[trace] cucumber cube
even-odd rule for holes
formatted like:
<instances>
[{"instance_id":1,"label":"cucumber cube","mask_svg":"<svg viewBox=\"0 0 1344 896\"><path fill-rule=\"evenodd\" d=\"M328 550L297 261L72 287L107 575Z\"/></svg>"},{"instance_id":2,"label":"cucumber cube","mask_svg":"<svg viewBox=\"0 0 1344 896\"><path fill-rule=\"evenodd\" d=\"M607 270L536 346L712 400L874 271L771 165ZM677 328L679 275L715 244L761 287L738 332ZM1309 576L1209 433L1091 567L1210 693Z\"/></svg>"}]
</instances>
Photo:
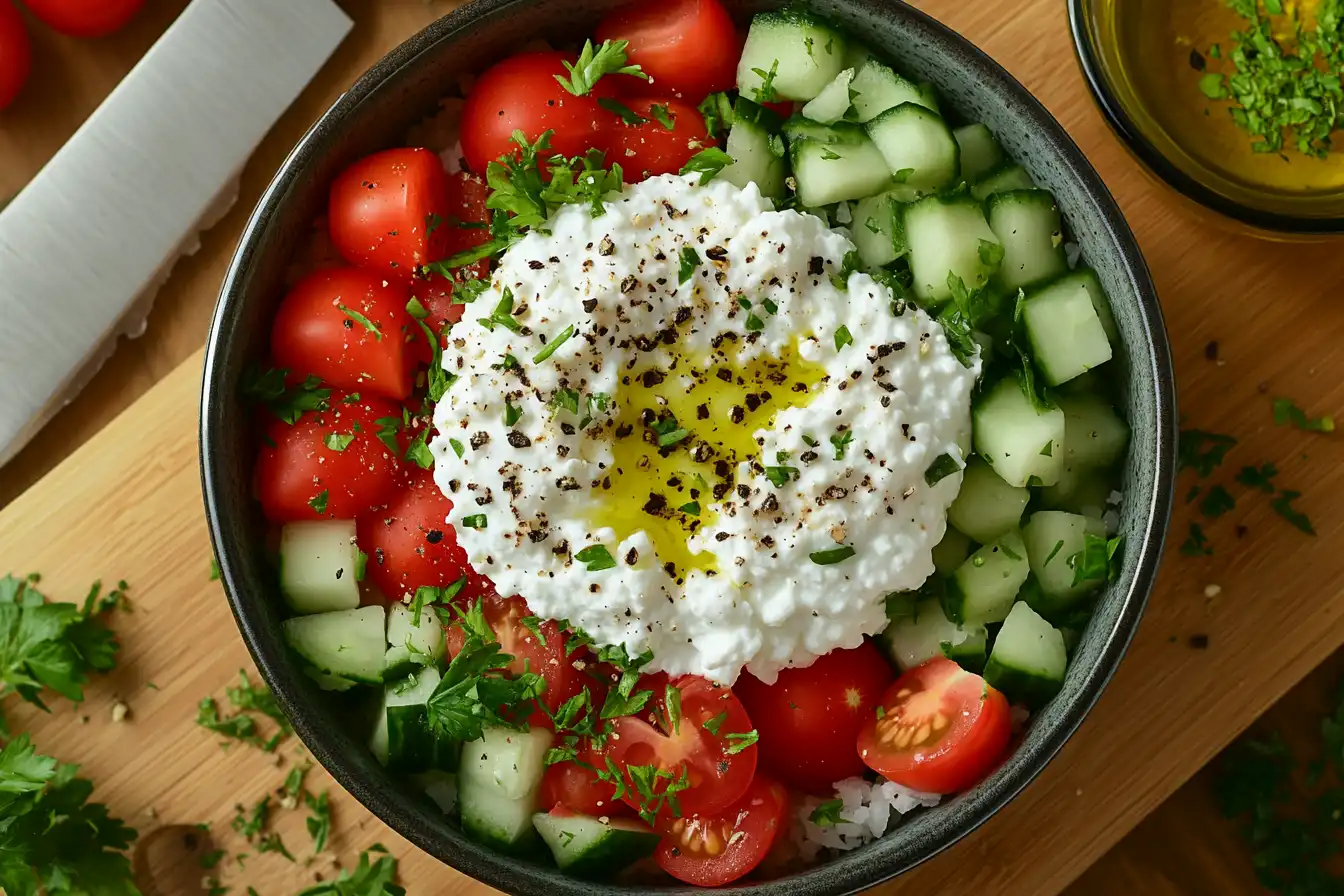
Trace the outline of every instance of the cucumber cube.
<instances>
[{"instance_id":1,"label":"cucumber cube","mask_svg":"<svg viewBox=\"0 0 1344 896\"><path fill-rule=\"evenodd\" d=\"M959 278L968 291L986 286L998 266L994 251L999 244L984 215L981 205L965 196L953 197L930 196L904 207L903 225L909 250L914 290L919 299L932 303L940 303L952 298L951 277Z\"/></svg>"},{"instance_id":2,"label":"cucumber cube","mask_svg":"<svg viewBox=\"0 0 1344 896\"><path fill-rule=\"evenodd\" d=\"M943 539L933 548L932 555L936 572L940 575L950 575L966 558L970 551L971 539L966 535L951 526L947 526Z\"/></svg>"},{"instance_id":3,"label":"cucumber cube","mask_svg":"<svg viewBox=\"0 0 1344 896\"><path fill-rule=\"evenodd\" d=\"M1067 666L1067 654L1063 635L1025 603L1019 602L1013 606L997 636L984 671L984 677L989 684L1003 692L1011 702L1023 704L1032 709L1041 707L1057 694L1062 686Z\"/></svg>"},{"instance_id":4,"label":"cucumber cube","mask_svg":"<svg viewBox=\"0 0 1344 896\"><path fill-rule=\"evenodd\" d=\"M987 202L989 223L1004 249L1004 257L998 273L998 284L1009 293L1058 277L1069 271L1063 244L1062 220L1053 196L1046 190L1031 189L995 193Z\"/></svg>"},{"instance_id":5,"label":"cucumber cube","mask_svg":"<svg viewBox=\"0 0 1344 896\"><path fill-rule=\"evenodd\" d=\"M948 583L947 592L943 598L943 607L949 620L961 625L980 625L1002 621L1007 616L1020 588L1030 572L1026 549L1020 534L1011 531L994 542L981 547L954 572Z\"/></svg>"},{"instance_id":6,"label":"cucumber cube","mask_svg":"<svg viewBox=\"0 0 1344 896\"><path fill-rule=\"evenodd\" d=\"M802 10L786 9L759 13L753 17L737 68L737 82L741 95L757 100L768 76L776 98L804 101L814 98L845 68L846 41L840 33L822 19Z\"/></svg>"},{"instance_id":7,"label":"cucumber cube","mask_svg":"<svg viewBox=\"0 0 1344 896\"><path fill-rule=\"evenodd\" d=\"M948 619L937 598L927 598L917 603L913 616L893 621L881 635L879 640L891 660L902 670L911 669L937 656L946 656L960 662L966 660L972 665L983 665L987 635L983 626L977 625L960 626Z\"/></svg>"},{"instance_id":8,"label":"cucumber cube","mask_svg":"<svg viewBox=\"0 0 1344 896\"><path fill-rule=\"evenodd\" d=\"M1031 570L1050 605L1064 609L1079 597L1104 583L1104 579L1075 581L1075 557L1084 550L1084 537L1089 534L1104 538L1107 532L1101 521L1087 516L1059 511L1038 511L1031 516L1022 531Z\"/></svg>"},{"instance_id":9,"label":"cucumber cube","mask_svg":"<svg viewBox=\"0 0 1344 896\"><path fill-rule=\"evenodd\" d=\"M357 608L360 602L357 572L359 552L355 542L357 524L352 520L294 521L282 526L279 551L280 585L285 601L294 612L301 614L319 613Z\"/></svg>"},{"instance_id":10,"label":"cucumber cube","mask_svg":"<svg viewBox=\"0 0 1344 896\"><path fill-rule=\"evenodd\" d=\"M1018 527L1030 497L1028 488L1010 485L981 459L972 457L965 469L960 492L948 510L948 519L956 528L977 542L985 544Z\"/></svg>"},{"instance_id":11,"label":"cucumber cube","mask_svg":"<svg viewBox=\"0 0 1344 896\"><path fill-rule=\"evenodd\" d=\"M1082 281L1070 277L1041 288L1030 295L1022 305L1023 323L1033 349L1036 363L1050 385L1058 385L1110 360L1112 349L1090 293Z\"/></svg>"},{"instance_id":12,"label":"cucumber cube","mask_svg":"<svg viewBox=\"0 0 1344 896\"><path fill-rule=\"evenodd\" d=\"M974 183L982 176L997 168L1002 164L1004 157L1002 150L989 128L983 124L976 123L955 129L953 135L957 142L960 150L961 170L961 179L967 183Z\"/></svg>"},{"instance_id":13,"label":"cucumber cube","mask_svg":"<svg viewBox=\"0 0 1344 896\"><path fill-rule=\"evenodd\" d=\"M1084 468L1100 468L1109 467L1120 459L1123 454L1129 438L1128 427L1107 402L1093 395L1062 395L1058 402L1065 415L1065 437L1064 442L1066 463Z\"/></svg>"},{"instance_id":14,"label":"cucumber cube","mask_svg":"<svg viewBox=\"0 0 1344 896\"><path fill-rule=\"evenodd\" d=\"M1006 482L1013 486L1052 485L1059 481L1064 463L1065 415L1058 407L1037 411L1015 378L1009 377L990 389L973 409L974 438L975 450Z\"/></svg>"},{"instance_id":15,"label":"cucumber cube","mask_svg":"<svg viewBox=\"0 0 1344 896\"><path fill-rule=\"evenodd\" d=\"M801 114L811 120L826 124L830 124L844 118L851 108L851 85L855 72L848 68L843 70L814 98L801 109Z\"/></svg>"}]
</instances>

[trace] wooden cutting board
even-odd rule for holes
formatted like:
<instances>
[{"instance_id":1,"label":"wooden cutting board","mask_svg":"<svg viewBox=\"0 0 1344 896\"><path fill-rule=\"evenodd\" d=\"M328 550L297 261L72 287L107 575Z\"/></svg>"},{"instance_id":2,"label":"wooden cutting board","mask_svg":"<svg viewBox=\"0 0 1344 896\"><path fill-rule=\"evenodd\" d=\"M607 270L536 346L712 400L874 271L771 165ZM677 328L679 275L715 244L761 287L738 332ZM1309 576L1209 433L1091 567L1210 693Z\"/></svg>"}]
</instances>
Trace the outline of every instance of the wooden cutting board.
<instances>
[{"instance_id":1,"label":"wooden cutting board","mask_svg":"<svg viewBox=\"0 0 1344 896\"><path fill-rule=\"evenodd\" d=\"M1239 497L1235 511L1204 525L1215 555L1191 559L1176 552L1195 510L1179 500L1169 555L1139 635L1116 679L1084 726L1037 782L979 831L890 887L888 891L1052 895L1072 880L1310 669L1344 642L1344 562L1339 439L1273 426L1271 396L1290 396L1313 413L1344 412L1344 311L1335 298L1344 267L1338 244L1272 244L1222 229L1144 176L1102 124L1077 73L1059 0L1028 0L1006 15L1001 5L931 0L919 4L973 39L1026 83L1072 133L1114 191L1139 236L1159 286L1172 335L1186 425L1233 434L1241 440L1214 478ZM121 668L95 685L82 709L58 701L52 716L19 709L13 714L44 750L82 764L114 811L149 834L167 825L210 822L222 846L239 850L239 839L227 829L236 802L252 802L279 784L295 757L292 745L281 751L281 764L248 747L221 751L216 739L193 725L197 703L206 694L218 695L248 661L217 583L212 583L196 465L195 424L200 356L191 357L116 421L0 514L0 556L11 571L41 570L50 595L77 600L93 578L130 580L136 610L114 620L125 647ZM336 847L345 857L378 840L403 859L403 879L413 894L483 892L486 888L445 869L387 830L350 798L336 795ZM1230 481L1242 464L1277 463L1281 485L1304 492L1296 505L1309 514L1318 534L1309 538L1272 513L1267 496L1251 495ZM221 866L226 883L270 894L289 891L329 869L323 862L304 868L270 855ZM160 870L191 880L200 875L166 837L150 844ZM278 829L300 860L308 852L301 811L279 813ZM111 722L111 707L119 699L131 708L126 721ZM1194 635L1208 636L1207 649L1189 646ZM310 778L319 789L330 784L316 771Z\"/></svg>"}]
</instances>

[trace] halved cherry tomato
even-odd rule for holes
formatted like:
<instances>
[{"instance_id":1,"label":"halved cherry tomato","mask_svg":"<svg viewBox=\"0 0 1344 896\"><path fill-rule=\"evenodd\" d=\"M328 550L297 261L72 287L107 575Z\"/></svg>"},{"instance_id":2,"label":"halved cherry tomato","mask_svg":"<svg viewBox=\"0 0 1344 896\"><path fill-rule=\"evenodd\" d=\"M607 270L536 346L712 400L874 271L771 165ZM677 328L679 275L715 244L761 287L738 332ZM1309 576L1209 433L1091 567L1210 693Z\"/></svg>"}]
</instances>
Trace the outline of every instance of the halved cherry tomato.
<instances>
[{"instance_id":1,"label":"halved cherry tomato","mask_svg":"<svg viewBox=\"0 0 1344 896\"><path fill-rule=\"evenodd\" d=\"M853 747L862 728L875 718L875 708L896 675L873 643L865 641L859 648L832 651L805 668L782 670L775 684L767 685L745 673L733 687L759 732L761 768L795 789L817 794L831 794L834 782L864 774L866 767Z\"/></svg>"},{"instance_id":2,"label":"halved cherry tomato","mask_svg":"<svg viewBox=\"0 0 1344 896\"><path fill-rule=\"evenodd\" d=\"M19 13L10 0L0 0L0 111L10 105L18 95L29 75L31 67L31 45L25 25Z\"/></svg>"},{"instance_id":3,"label":"halved cherry tomato","mask_svg":"<svg viewBox=\"0 0 1344 896\"><path fill-rule=\"evenodd\" d=\"M435 230L442 233L441 257L448 257L486 243L490 238L488 227L490 216L485 204L490 191L482 179L465 172L447 175L444 217ZM430 314L425 321L435 333L440 332L446 323L454 323L461 318L466 305L452 303L454 285L469 279L484 279L489 277L489 261L481 261L454 270L452 280L435 272L413 284L412 292Z\"/></svg>"},{"instance_id":4,"label":"halved cherry tomato","mask_svg":"<svg viewBox=\"0 0 1344 896\"><path fill-rule=\"evenodd\" d=\"M296 284L282 301L272 326L271 347L275 363L298 374L315 374L324 381L342 389L405 399L411 392L410 358L406 350L407 340L420 334L409 333L410 319L405 307L409 297L406 287L392 283L378 274L355 267L317 271Z\"/></svg>"},{"instance_id":5,"label":"halved cherry tomato","mask_svg":"<svg viewBox=\"0 0 1344 896\"><path fill-rule=\"evenodd\" d=\"M593 769L572 761L555 763L548 767L541 782L539 794L539 805L543 811L553 811L557 805L571 812L592 817L613 816L625 816L631 814L631 810L625 803L614 796L615 790L614 785L600 780Z\"/></svg>"},{"instance_id":6,"label":"halved cherry tomato","mask_svg":"<svg viewBox=\"0 0 1344 896\"><path fill-rule=\"evenodd\" d=\"M928 793L947 794L964 790L975 784L1001 760L1010 739L1010 711L1005 697L979 676L962 669L954 661L938 657L902 674L884 695L881 715L875 713L858 738L859 755L868 766L898 784Z\"/></svg>"},{"instance_id":7,"label":"halved cherry tomato","mask_svg":"<svg viewBox=\"0 0 1344 896\"><path fill-rule=\"evenodd\" d=\"M466 575L472 578L465 551L457 544L454 532L445 520L453 504L440 490L429 472L416 470L408 487L399 492L384 509L359 516L357 523L357 542L367 556L366 579L391 600L404 600L422 586L444 588Z\"/></svg>"},{"instance_id":8,"label":"halved cherry tomato","mask_svg":"<svg viewBox=\"0 0 1344 896\"><path fill-rule=\"evenodd\" d=\"M671 875L681 881L697 886L722 886L740 878L758 866L770 851L779 834L787 827L788 795L784 787L759 773L740 802L716 814L679 818L659 828L664 837L656 852L657 863Z\"/></svg>"},{"instance_id":9,"label":"halved cherry tomato","mask_svg":"<svg viewBox=\"0 0 1344 896\"><path fill-rule=\"evenodd\" d=\"M396 457L378 437L380 417L400 420L401 406L378 396L348 394L332 391L327 410L305 413L292 425L276 419L268 424L255 471L257 492L265 517L276 522L325 518L349 519L383 506L396 494L402 474Z\"/></svg>"},{"instance_id":10,"label":"halved cherry tomato","mask_svg":"<svg viewBox=\"0 0 1344 896\"><path fill-rule=\"evenodd\" d=\"M144 0L23 0L33 14L54 30L73 37L90 38L105 36L119 30L128 23L144 4Z\"/></svg>"},{"instance_id":11,"label":"halved cherry tomato","mask_svg":"<svg viewBox=\"0 0 1344 896\"><path fill-rule=\"evenodd\" d=\"M606 161L619 163L622 167L625 181L630 184L657 175L679 172L688 160L703 149L717 145L705 129L703 116L694 106L683 101L653 98L630 99L627 104L632 111L649 120L637 125L625 124L612 112L610 125L612 150ZM667 118L674 125L670 130L660 119L659 115Z\"/></svg>"},{"instance_id":12,"label":"halved cherry tomato","mask_svg":"<svg viewBox=\"0 0 1344 896\"><path fill-rule=\"evenodd\" d=\"M576 96L557 83L556 76L569 77L563 62L574 62L576 57L557 52L538 52L517 55L506 59L487 70L475 82L468 94L462 115L461 136L464 157L472 173L484 175L488 163L502 156L517 154L519 147L512 139L514 131L521 130L529 141L535 142L546 129L555 131L543 160L554 154L577 157L591 148L604 149L598 122L607 118L596 98L615 95L614 81L620 78L635 80L629 76L608 75L600 79L589 94Z\"/></svg>"},{"instance_id":13,"label":"halved cherry tomato","mask_svg":"<svg viewBox=\"0 0 1344 896\"><path fill-rule=\"evenodd\" d=\"M731 690L696 676L684 676L670 682L680 693L680 722L674 726L669 718L666 697L668 689L665 675L644 676L632 691L652 690L647 710L639 716L622 716L614 719L614 734L600 747L590 749L589 763L604 768L610 758L627 776L626 802L636 809L653 809L670 784L682 815L714 815L738 801L750 785L757 763L756 735L746 711ZM634 776L630 767L657 769L656 777L644 787ZM659 819L674 815L670 799L663 799Z\"/></svg>"},{"instance_id":14,"label":"halved cherry tomato","mask_svg":"<svg viewBox=\"0 0 1344 896\"><path fill-rule=\"evenodd\" d=\"M329 229L334 246L350 264L369 269L384 277L408 282L422 265L443 257L447 231L443 225L448 213L447 178L438 155L425 148L398 148L375 153L351 164L332 183L329 200Z\"/></svg>"},{"instance_id":15,"label":"halved cherry tomato","mask_svg":"<svg viewBox=\"0 0 1344 896\"><path fill-rule=\"evenodd\" d=\"M733 89L742 42L729 15L719 0L665 0L659 3L637 0L610 13L597 28L595 40L624 39L629 41L627 52L629 64L638 64L651 76L653 89L697 104L711 92Z\"/></svg>"},{"instance_id":16,"label":"halved cherry tomato","mask_svg":"<svg viewBox=\"0 0 1344 896\"><path fill-rule=\"evenodd\" d=\"M513 675L529 672L541 675L545 681L545 689L540 700L553 712L566 701L579 693L584 683L565 652L565 635L554 621L548 620L537 625L537 633L522 621L533 615L521 597L505 598L491 594L483 598L483 613L500 644L501 652L514 658L506 670ZM462 649L464 634L459 623L447 627L447 651L454 656ZM530 725L553 729L549 716L538 707L526 721Z\"/></svg>"}]
</instances>

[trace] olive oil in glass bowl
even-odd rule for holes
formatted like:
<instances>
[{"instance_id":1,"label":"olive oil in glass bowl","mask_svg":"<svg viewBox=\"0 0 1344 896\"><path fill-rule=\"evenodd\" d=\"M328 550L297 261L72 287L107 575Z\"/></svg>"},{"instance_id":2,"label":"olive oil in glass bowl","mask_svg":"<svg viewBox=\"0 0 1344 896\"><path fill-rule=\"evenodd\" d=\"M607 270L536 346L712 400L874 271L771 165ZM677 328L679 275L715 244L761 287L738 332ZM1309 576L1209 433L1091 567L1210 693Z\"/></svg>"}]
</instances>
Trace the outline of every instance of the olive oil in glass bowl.
<instances>
[{"instance_id":1,"label":"olive oil in glass bowl","mask_svg":"<svg viewBox=\"0 0 1344 896\"><path fill-rule=\"evenodd\" d=\"M1083 72L1108 122L1146 166L1181 193L1207 207L1255 228L1289 234L1328 234L1344 232L1344 131L1336 131L1336 149L1322 158L1301 153L1287 140L1282 152L1255 152L1252 137L1233 122L1229 100L1210 100L1200 88L1201 75L1210 72L1230 73L1230 35L1248 24L1221 0L1069 0L1071 27ZM1286 14L1295 14L1312 25L1316 0L1282 0ZM1277 16L1270 20L1279 39L1278 24L1288 20ZM1217 44L1217 57L1209 52Z\"/></svg>"}]
</instances>

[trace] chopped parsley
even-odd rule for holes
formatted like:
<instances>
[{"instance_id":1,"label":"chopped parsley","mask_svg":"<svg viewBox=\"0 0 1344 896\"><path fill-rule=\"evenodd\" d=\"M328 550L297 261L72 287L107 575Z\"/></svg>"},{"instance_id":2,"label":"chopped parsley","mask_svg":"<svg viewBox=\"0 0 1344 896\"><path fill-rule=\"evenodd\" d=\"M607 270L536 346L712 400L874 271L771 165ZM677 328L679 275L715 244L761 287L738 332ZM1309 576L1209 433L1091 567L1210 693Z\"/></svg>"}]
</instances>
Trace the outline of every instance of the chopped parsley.
<instances>
[{"instance_id":1,"label":"chopped parsley","mask_svg":"<svg viewBox=\"0 0 1344 896\"><path fill-rule=\"evenodd\" d=\"M355 435L351 434L327 433L322 442L328 449L339 452L343 452L354 441Z\"/></svg>"},{"instance_id":2,"label":"chopped parsley","mask_svg":"<svg viewBox=\"0 0 1344 896\"><path fill-rule=\"evenodd\" d=\"M533 363L541 363L549 359L566 341L572 337L575 331L575 327L571 324L564 329L552 340L533 356Z\"/></svg>"},{"instance_id":3,"label":"chopped parsley","mask_svg":"<svg viewBox=\"0 0 1344 896\"><path fill-rule=\"evenodd\" d=\"M636 113L628 106L616 99L608 97L602 97L597 100L599 106L617 115L625 125L636 126L649 120Z\"/></svg>"},{"instance_id":4,"label":"chopped parsley","mask_svg":"<svg viewBox=\"0 0 1344 896\"><path fill-rule=\"evenodd\" d=\"M1217 467L1221 465L1228 451L1237 444L1237 440L1232 436L1197 430L1183 430L1179 433L1177 467L1178 472L1193 468L1201 478L1210 476Z\"/></svg>"},{"instance_id":5,"label":"chopped parsley","mask_svg":"<svg viewBox=\"0 0 1344 896\"><path fill-rule=\"evenodd\" d=\"M328 792L324 791L317 797L310 793L305 793L304 800L310 814L306 819L306 826L312 842L314 855L320 853L326 848L331 828L331 816L328 801Z\"/></svg>"},{"instance_id":6,"label":"chopped parsley","mask_svg":"<svg viewBox=\"0 0 1344 896\"><path fill-rule=\"evenodd\" d=\"M714 736L718 736L721 726L727 719L728 714L726 710L719 714L703 722L702 727Z\"/></svg>"},{"instance_id":7,"label":"chopped parsley","mask_svg":"<svg viewBox=\"0 0 1344 896\"><path fill-rule=\"evenodd\" d=\"M852 430L847 430L830 436L829 440L833 447L834 451L834 458L837 462L843 460L848 447L853 442L854 436Z\"/></svg>"},{"instance_id":8,"label":"chopped parsley","mask_svg":"<svg viewBox=\"0 0 1344 896\"><path fill-rule=\"evenodd\" d=\"M782 488L790 482L794 476L799 475L800 471L796 467L784 465L765 467L764 473L768 481L777 488Z\"/></svg>"},{"instance_id":9,"label":"chopped parsley","mask_svg":"<svg viewBox=\"0 0 1344 896\"><path fill-rule=\"evenodd\" d=\"M762 79L762 83L753 92L753 99L760 104L774 103L778 98L774 83L778 74L779 60L775 58L768 72L760 68L753 68L751 71Z\"/></svg>"},{"instance_id":10,"label":"chopped parsley","mask_svg":"<svg viewBox=\"0 0 1344 896\"><path fill-rule=\"evenodd\" d=\"M1315 530L1307 515L1292 506L1292 502L1301 496L1299 491L1283 490L1271 502L1272 509L1296 528L1309 535L1316 535Z\"/></svg>"},{"instance_id":11,"label":"chopped parsley","mask_svg":"<svg viewBox=\"0 0 1344 896\"><path fill-rule=\"evenodd\" d=\"M731 744L724 751L729 755L735 755L758 743L759 737L758 732L754 729L750 731L742 733L728 733L723 738Z\"/></svg>"},{"instance_id":12,"label":"chopped parsley","mask_svg":"<svg viewBox=\"0 0 1344 896\"><path fill-rule=\"evenodd\" d=\"M1276 489L1272 481L1278 474L1278 469L1274 463L1264 463L1258 467L1245 465L1235 478L1237 482L1249 488L1255 489L1272 495Z\"/></svg>"},{"instance_id":13,"label":"chopped parsley","mask_svg":"<svg viewBox=\"0 0 1344 896\"><path fill-rule=\"evenodd\" d=\"M649 114L668 131L674 130L675 126L674 122L675 118L670 112L669 105L655 103L650 105L649 110Z\"/></svg>"},{"instance_id":14,"label":"chopped parsley","mask_svg":"<svg viewBox=\"0 0 1344 896\"><path fill-rule=\"evenodd\" d=\"M696 249L692 246L687 245L681 249L680 256L679 285L683 285L693 277L697 268L703 263Z\"/></svg>"},{"instance_id":15,"label":"chopped parsley","mask_svg":"<svg viewBox=\"0 0 1344 896\"><path fill-rule=\"evenodd\" d=\"M591 40L587 40L575 63L563 62L570 78L555 74L555 79L565 90L577 96L588 95L596 83L606 74L623 74L649 80L649 76L641 70L640 65L627 65L627 50L629 42L625 40L606 40L596 49Z\"/></svg>"},{"instance_id":16,"label":"chopped parsley","mask_svg":"<svg viewBox=\"0 0 1344 896\"><path fill-rule=\"evenodd\" d=\"M575 559L584 564L589 572L602 571L616 567L616 562L608 549L604 545L599 544L586 547L575 554Z\"/></svg>"},{"instance_id":17,"label":"chopped parsley","mask_svg":"<svg viewBox=\"0 0 1344 896\"><path fill-rule=\"evenodd\" d=\"M362 313L343 304L338 304L338 308L351 320L359 324L372 334L377 341L381 341L383 337L382 331L372 320Z\"/></svg>"},{"instance_id":18,"label":"chopped parsley","mask_svg":"<svg viewBox=\"0 0 1344 896\"><path fill-rule=\"evenodd\" d=\"M514 298L511 290L506 286L502 293L501 298L489 316L484 318L479 318L478 322L488 330L493 331L496 325L502 326L506 329L516 333L521 331L522 327L512 315L514 304Z\"/></svg>"},{"instance_id":19,"label":"chopped parsley","mask_svg":"<svg viewBox=\"0 0 1344 896\"><path fill-rule=\"evenodd\" d=\"M936 458L925 471L924 477L926 484L932 487L945 478L961 470L962 466L953 456L945 453Z\"/></svg>"},{"instance_id":20,"label":"chopped parsley","mask_svg":"<svg viewBox=\"0 0 1344 896\"><path fill-rule=\"evenodd\" d=\"M811 822L821 827L834 826L842 820L843 801L837 798L820 803L808 817Z\"/></svg>"},{"instance_id":21,"label":"chopped parsley","mask_svg":"<svg viewBox=\"0 0 1344 896\"><path fill-rule=\"evenodd\" d=\"M461 442L455 438L449 438L449 443L456 456L460 459L464 456L465 448Z\"/></svg>"},{"instance_id":22,"label":"chopped parsley","mask_svg":"<svg viewBox=\"0 0 1344 896\"><path fill-rule=\"evenodd\" d=\"M687 161L679 172L684 175L697 173L701 175L699 184L703 185L709 182L726 166L733 164L734 159L718 147L709 147L698 152Z\"/></svg>"},{"instance_id":23,"label":"chopped parsley","mask_svg":"<svg viewBox=\"0 0 1344 896\"><path fill-rule=\"evenodd\" d=\"M463 575L445 587L425 586L419 586L414 593L410 607L412 614L414 626L419 626L424 607L443 606L449 606L466 585L467 577Z\"/></svg>"},{"instance_id":24,"label":"chopped parsley","mask_svg":"<svg viewBox=\"0 0 1344 896\"><path fill-rule=\"evenodd\" d=\"M506 427L512 427L523 417L523 411L520 407L514 406L506 397L505 402L504 423Z\"/></svg>"},{"instance_id":25,"label":"chopped parsley","mask_svg":"<svg viewBox=\"0 0 1344 896\"><path fill-rule=\"evenodd\" d=\"M328 410L332 390L324 387L316 376L309 375L301 382L292 386L287 385L288 369L272 368L264 371L255 366L249 366L244 372L240 389L242 396L246 401L264 405L273 416L288 424L295 424L304 412Z\"/></svg>"},{"instance_id":26,"label":"chopped parsley","mask_svg":"<svg viewBox=\"0 0 1344 896\"><path fill-rule=\"evenodd\" d=\"M482 514L472 514L464 517L461 522L462 527L480 530L487 528L488 523L486 515Z\"/></svg>"},{"instance_id":27,"label":"chopped parsley","mask_svg":"<svg viewBox=\"0 0 1344 896\"><path fill-rule=\"evenodd\" d=\"M692 501L682 505L678 509L679 511L690 516L699 516L701 509L699 503L696 501Z\"/></svg>"},{"instance_id":28,"label":"chopped parsley","mask_svg":"<svg viewBox=\"0 0 1344 896\"><path fill-rule=\"evenodd\" d=\"M307 502L310 507L315 512L320 515L326 514L328 505L329 491L324 489L323 491L316 495Z\"/></svg>"},{"instance_id":29,"label":"chopped parsley","mask_svg":"<svg viewBox=\"0 0 1344 896\"><path fill-rule=\"evenodd\" d=\"M818 565L833 565L848 559L856 554L855 549L847 544L835 548L812 552L808 555L812 562Z\"/></svg>"},{"instance_id":30,"label":"chopped parsley","mask_svg":"<svg viewBox=\"0 0 1344 896\"><path fill-rule=\"evenodd\" d=\"M1275 424L1279 426L1291 425L1301 430L1324 433L1332 433L1336 427L1332 416L1326 415L1314 418L1308 417L1304 410L1289 399L1280 397L1273 400L1273 414Z\"/></svg>"},{"instance_id":31,"label":"chopped parsley","mask_svg":"<svg viewBox=\"0 0 1344 896\"><path fill-rule=\"evenodd\" d=\"M1207 518L1215 519L1235 509L1236 503L1235 499L1226 489L1219 485L1214 485L1208 489L1199 505L1200 512Z\"/></svg>"},{"instance_id":32,"label":"chopped parsley","mask_svg":"<svg viewBox=\"0 0 1344 896\"><path fill-rule=\"evenodd\" d=\"M721 133L726 133L733 125L735 118L732 99L724 92L710 94L702 101L698 108L704 120L705 127L708 134L716 137Z\"/></svg>"},{"instance_id":33,"label":"chopped parsley","mask_svg":"<svg viewBox=\"0 0 1344 896\"><path fill-rule=\"evenodd\" d=\"M1214 552L1209 545L1207 537L1198 523L1190 523L1187 537L1180 547L1180 553L1186 556L1211 556Z\"/></svg>"},{"instance_id":34,"label":"chopped parsley","mask_svg":"<svg viewBox=\"0 0 1344 896\"><path fill-rule=\"evenodd\" d=\"M1084 535L1084 544L1082 550L1070 556L1066 563L1074 572L1072 585L1076 587L1084 582L1101 581L1116 581L1119 576L1120 551L1123 545L1124 537L1120 536L1108 539L1088 533Z\"/></svg>"},{"instance_id":35,"label":"chopped parsley","mask_svg":"<svg viewBox=\"0 0 1344 896\"><path fill-rule=\"evenodd\" d=\"M837 352L847 345L853 344L854 340L847 326L843 325L837 329L834 335L834 342Z\"/></svg>"}]
</instances>

